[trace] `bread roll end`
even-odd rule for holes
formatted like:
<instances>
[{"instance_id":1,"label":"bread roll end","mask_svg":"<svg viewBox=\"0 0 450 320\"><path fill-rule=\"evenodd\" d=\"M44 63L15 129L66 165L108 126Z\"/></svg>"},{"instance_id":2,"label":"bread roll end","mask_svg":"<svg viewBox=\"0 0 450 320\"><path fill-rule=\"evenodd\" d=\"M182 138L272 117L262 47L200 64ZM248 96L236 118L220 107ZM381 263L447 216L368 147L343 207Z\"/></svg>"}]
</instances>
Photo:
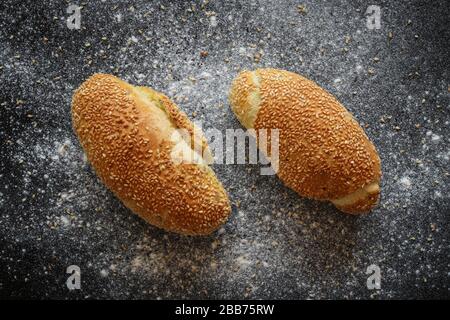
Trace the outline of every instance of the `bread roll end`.
<instances>
[{"instance_id":1,"label":"bread roll end","mask_svg":"<svg viewBox=\"0 0 450 320\"><path fill-rule=\"evenodd\" d=\"M247 129L253 128L261 102L261 95L259 91L260 81L259 77L256 71L243 71L234 80L230 90L229 99L231 103L231 106L239 121Z\"/></svg>"},{"instance_id":2,"label":"bread roll end","mask_svg":"<svg viewBox=\"0 0 450 320\"><path fill-rule=\"evenodd\" d=\"M359 214L368 212L377 205L379 201L380 189L378 182L373 182L344 197L337 199L331 201L338 209L346 213L353 214Z\"/></svg>"}]
</instances>

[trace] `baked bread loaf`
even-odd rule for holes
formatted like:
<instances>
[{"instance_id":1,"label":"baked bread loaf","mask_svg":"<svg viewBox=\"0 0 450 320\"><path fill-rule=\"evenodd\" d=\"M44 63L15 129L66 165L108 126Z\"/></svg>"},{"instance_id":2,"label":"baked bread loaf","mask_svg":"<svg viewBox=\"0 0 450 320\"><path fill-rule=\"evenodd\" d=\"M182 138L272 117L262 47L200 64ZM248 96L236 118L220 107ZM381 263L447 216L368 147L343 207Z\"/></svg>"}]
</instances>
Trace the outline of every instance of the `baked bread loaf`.
<instances>
[{"instance_id":1,"label":"baked bread loaf","mask_svg":"<svg viewBox=\"0 0 450 320\"><path fill-rule=\"evenodd\" d=\"M88 159L98 175L110 190L129 208L151 224L169 231L189 235L205 235L211 233L227 220L231 210L228 196L212 170L208 165L210 156L205 139L183 112L166 96L149 88L133 86L111 75L103 74L95 74L83 83L73 96L72 107L73 126ZM196 161L184 161L184 156L174 152L175 146L195 154ZM198 138L187 140L181 135L177 134L179 128Z\"/></svg>"},{"instance_id":2,"label":"baked bread loaf","mask_svg":"<svg viewBox=\"0 0 450 320\"><path fill-rule=\"evenodd\" d=\"M380 160L376 150L360 126L346 109L329 93L312 81L292 72L273 69L260 69L253 71L244 71L235 78L231 88L229 98L232 109L243 126L249 129L255 129L257 137L259 129L279 129L279 155L270 161L276 162L277 174L284 183L301 195L313 199L330 201L341 211L354 214L367 212L377 204L380 191L379 183L381 176Z\"/></svg>"}]
</instances>

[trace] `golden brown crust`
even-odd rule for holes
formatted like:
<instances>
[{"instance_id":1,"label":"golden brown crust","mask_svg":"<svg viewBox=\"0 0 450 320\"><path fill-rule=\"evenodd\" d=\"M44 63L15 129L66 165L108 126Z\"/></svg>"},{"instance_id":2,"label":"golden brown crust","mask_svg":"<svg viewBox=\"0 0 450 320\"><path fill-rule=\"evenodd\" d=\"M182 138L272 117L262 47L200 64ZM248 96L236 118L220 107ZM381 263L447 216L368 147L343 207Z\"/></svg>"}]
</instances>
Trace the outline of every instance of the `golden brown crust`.
<instances>
[{"instance_id":1,"label":"golden brown crust","mask_svg":"<svg viewBox=\"0 0 450 320\"><path fill-rule=\"evenodd\" d=\"M95 74L82 84L73 96L72 111L73 126L90 162L101 179L117 196L129 208L150 223L166 230L189 235L198 235L209 234L225 222L231 210L227 194L207 164L177 164L171 160L171 152L175 143L171 138L175 129L184 128L192 133L194 129L192 124L184 113L164 95L149 88L135 87L111 75ZM201 140L205 149L207 140Z\"/></svg>"},{"instance_id":2,"label":"golden brown crust","mask_svg":"<svg viewBox=\"0 0 450 320\"><path fill-rule=\"evenodd\" d=\"M259 69L253 72L245 71L234 80L230 93L230 100L232 108L243 125L248 128L261 129L279 129L280 140L279 153L279 168L278 175L285 184L303 196L320 200L338 200L374 183L378 186L381 175L380 160L375 148L359 125L352 116L333 96L313 82L295 73L273 69ZM358 197L352 197L351 202L339 207L342 211L355 213L368 211L377 203L378 194L358 193ZM259 102L253 100L249 97L259 94ZM255 114L253 122L247 114L250 112Z\"/></svg>"}]
</instances>

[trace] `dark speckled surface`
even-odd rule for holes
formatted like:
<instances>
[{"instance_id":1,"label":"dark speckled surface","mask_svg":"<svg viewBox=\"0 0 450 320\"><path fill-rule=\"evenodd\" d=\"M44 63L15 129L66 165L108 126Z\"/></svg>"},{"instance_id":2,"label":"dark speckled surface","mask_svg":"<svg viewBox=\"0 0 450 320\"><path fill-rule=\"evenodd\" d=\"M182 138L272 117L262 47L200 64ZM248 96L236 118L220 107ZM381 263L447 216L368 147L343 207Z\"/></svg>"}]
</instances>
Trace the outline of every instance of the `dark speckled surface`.
<instances>
[{"instance_id":1,"label":"dark speckled surface","mask_svg":"<svg viewBox=\"0 0 450 320\"><path fill-rule=\"evenodd\" d=\"M348 298L450 298L449 103L449 6L447 1L379 1L372 3L361 1L221 1L198 2L164 1L106 1L72 2L81 5L81 30L70 30L65 23L68 1L19 1L3 0L0 6L0 297L71 298L285 298L293 299ZM383 168L381 205L369 215L354 217L340 213L330 205L301 198L283 186L276 177L259 175L259 165L215 165L214 169L227 190L233 203L233 214L221 230L208 237L192 238L167 233L148 225L130 212L101 184L87 163L71 128L70 103L73 90L94 72L112 73L132 83L150 86L169 95L195 120L202 120L205 128L215 127L221 130L240 127L227 103L227 92L231 81L239 70L270 66L301 73L330 91L353 113L378 148ZM369 30L366 26L365 10L370 3L381 6L381 30ZM69 291L66 286L66 268L73 263L81 268L81 290ZM367 290L365 269L373 263L381 268L381 290Z\"/></svg>"}]
</instances>

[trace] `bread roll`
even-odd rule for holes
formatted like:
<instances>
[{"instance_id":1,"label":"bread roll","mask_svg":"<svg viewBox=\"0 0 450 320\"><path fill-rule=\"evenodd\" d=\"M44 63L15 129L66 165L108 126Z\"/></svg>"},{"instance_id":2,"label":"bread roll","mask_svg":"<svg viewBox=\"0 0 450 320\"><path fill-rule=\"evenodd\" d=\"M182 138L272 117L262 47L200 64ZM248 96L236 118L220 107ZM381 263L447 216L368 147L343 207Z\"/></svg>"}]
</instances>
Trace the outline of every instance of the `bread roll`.
<instances>
[{"instance_id":1,"label":"bread roll","mask_svg":"<svg viewBox=\"0 0 450 320\"><path fill-rule=\"evenodd\" d=\"M95 74L82 84L75 92L72 103L72 113L73 127L90 162L98 175L110 190L129 208L151 224L169 231L190 235L203 235L211 233L227 220L231 210L228 196L205 159L208 150L206 139L193 139L201 144L200 153L194 143L190 144L175 133L176 129L183 129L198 137L198 132L187 117L168 97L149 88L133 86L111 75L103 74ZM181 145L195 153L198 163L174 161L173 148Z\"/></svg>"},{"instance_id":2,"label":"bread roll","mask_svg":"<svg viewBox=\"0 0 450 320\"><path fill-rule=\"evenodd\" d=\"M279 156L277 161L278 175L285 184L301 195L313 199L330 201L341 211L354 214L367 212L377 204L380 191L379 184L381 175L380 160L375 148L359 125L352 116L333 96L313 82L295 73L273 69L260 69L253 71L244 71L237 76L232 85L229 97L232 109L243 126L249 129L279 129Z\"/></svg>"}]
</instances>

